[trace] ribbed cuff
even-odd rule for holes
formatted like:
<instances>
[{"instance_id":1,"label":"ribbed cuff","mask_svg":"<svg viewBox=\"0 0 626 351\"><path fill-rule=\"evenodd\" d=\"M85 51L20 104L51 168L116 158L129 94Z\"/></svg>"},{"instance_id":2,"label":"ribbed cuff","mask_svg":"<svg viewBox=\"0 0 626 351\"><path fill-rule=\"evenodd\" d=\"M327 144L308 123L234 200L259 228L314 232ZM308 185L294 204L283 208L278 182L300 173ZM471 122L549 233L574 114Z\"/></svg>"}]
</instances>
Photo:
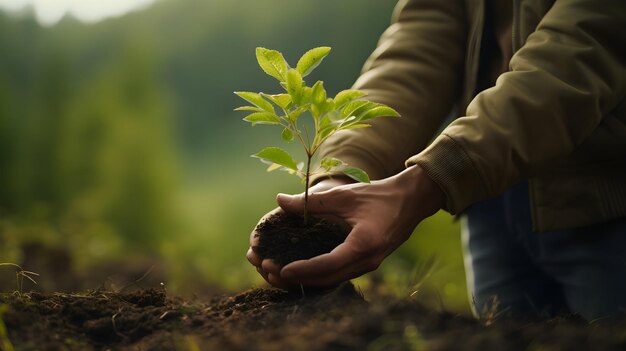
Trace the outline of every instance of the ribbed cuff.
<instances>
[{"instance_id":1,"label":"ribbed cuff","mask_svg":"<svg viewBox=\"0 0 626 351\"><path fill-rule=\"evenodd\" d=\"M433 181L439 185L444 192L447 198L445 210L453 214L458 214L474 202L488 197L486 187L479 172L474 166L472 161L464 149L449 136L442 134L436 138L434 142L427 148L419 154L409 158L406 162L407 167L414 165L420 166Z\"/></svg>"}]
</instances>

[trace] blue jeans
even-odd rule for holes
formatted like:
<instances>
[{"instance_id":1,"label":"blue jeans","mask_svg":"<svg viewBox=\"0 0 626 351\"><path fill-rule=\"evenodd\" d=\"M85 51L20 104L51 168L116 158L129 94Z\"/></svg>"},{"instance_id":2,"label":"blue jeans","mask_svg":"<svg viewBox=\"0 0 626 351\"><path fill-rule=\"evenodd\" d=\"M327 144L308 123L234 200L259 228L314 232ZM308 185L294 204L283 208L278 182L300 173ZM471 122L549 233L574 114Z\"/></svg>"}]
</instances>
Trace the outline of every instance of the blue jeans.
<instances>
[{"instance_id":1,"label":"blue jeans","mask_svg":"<svg viewBox=\"0 0 626 351\"><path fill-rule=\"evenodd\" d=\"M511 188L496 198L474 204L465 213L463 231L463 239L468 287L475 314L482 317L501 314L522 319L537 319L550 317L559 314L578 314L590 321L605 319L626 319L626 218L587 227L560 231L536 233L532 229L527 181Z\"/></svg>"}]
</instances>

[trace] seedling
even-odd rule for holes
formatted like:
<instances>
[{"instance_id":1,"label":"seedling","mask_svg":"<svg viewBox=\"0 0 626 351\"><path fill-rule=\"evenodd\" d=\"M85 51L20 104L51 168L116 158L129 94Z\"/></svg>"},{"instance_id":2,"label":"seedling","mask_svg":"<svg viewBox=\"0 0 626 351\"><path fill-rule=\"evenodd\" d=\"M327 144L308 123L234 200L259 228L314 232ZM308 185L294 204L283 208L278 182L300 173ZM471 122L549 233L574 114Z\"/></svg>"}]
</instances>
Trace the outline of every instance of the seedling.
<instances>
[{"instance_id":1,"label":"seedling","mask_svg":"<svg viewBox=\"0 0 626 351\"><path fill-rule=\"evenodd\" d=\"M282 170L297 176L303 181L305 188L304 220L306 225L308 214L308 204L310 179L312 175L322 173L329 174L336 170L357 181L369 183L370 179L366 172L358 168L349 166L339 159L326 157L318 161L314 159L319 148L329 137L342 130L365 128L372 126L365 121L384 116L399 117L395 110L385 105L363 99L365 92L350 89L339 92L334 98L328 97L322 81L315 82L312 86L308 86L304 80L322 61L330 53L331 47L320 47L309 50L299 59L295 68L291 68L279 51L258 47L256 51L256 57L259 65L265 73L278 80L284 92L275 94L248 92L234 92L252 105L238 107L235 111L252 111L244 120L254 126L258 124L275 125L282 129L281 138L288 143L295 139L300 142L306 155L306 161L298 163L287 151L278 147L267 147L252 156L269 165L268 171ZM313 131L308 129L307 125L299 118L305 115L311 116Z\"/></svg>"}]
</instances>

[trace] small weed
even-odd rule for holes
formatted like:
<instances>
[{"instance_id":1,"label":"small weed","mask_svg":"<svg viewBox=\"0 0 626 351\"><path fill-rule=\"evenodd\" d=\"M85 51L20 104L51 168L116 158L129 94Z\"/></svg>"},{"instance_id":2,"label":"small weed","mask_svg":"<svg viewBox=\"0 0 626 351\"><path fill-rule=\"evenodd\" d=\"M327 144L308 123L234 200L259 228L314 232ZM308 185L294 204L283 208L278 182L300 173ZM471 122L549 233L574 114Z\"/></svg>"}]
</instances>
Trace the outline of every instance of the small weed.
<instances>
[{"instance_id":1,"label":"small weed","mask_svg":"<svg viewBox=\"0 0 626 351\"><path fill-rule=\"evenodd\" d=\"M31 271L27 271L23 269L20 265L12 263L0 263L0 266L5 266L12 267L17 269L16 273L16 277L17 291L21 296L23 292L23 288L24 278L29 280L34 284L38 285L36 281L32 278L40 275L39 274Z\"/></svg>"},{"instance_id":2,"label":"small weed","mask_svg":"<svg viewBox=\"0 0 626 351\"><path fill-rule=\"evenodd\" d=\"M493 296L483 307L482 313L481 313L480 317L483 322L484 326L489 326L493 324L497 319L505 310L500 310L500 301L497 296Z\"/></svg>"},{"instance_id":3,"label":"small weed","mask_svg":"<svg viewBox=\"0 0 626 351\"><path fill-rule=\"evenodd\" d=\"M409 296L414 298L419 292L424 283L427 281L436 270L439 262L435 259L431 257L425 261L420 264L416 265L407 281L408 287L411 292Z\"/></svg>"}]
</instances>

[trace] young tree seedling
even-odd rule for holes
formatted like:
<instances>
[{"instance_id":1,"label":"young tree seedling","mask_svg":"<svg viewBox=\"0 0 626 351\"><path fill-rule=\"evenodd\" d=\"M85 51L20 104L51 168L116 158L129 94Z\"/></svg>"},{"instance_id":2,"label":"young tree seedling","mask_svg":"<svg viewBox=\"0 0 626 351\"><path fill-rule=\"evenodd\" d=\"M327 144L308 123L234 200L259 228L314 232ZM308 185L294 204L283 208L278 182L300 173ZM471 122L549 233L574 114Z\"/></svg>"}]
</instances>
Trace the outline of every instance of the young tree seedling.
<instances>
[{"instance_id":1,"label":"young tree seedling","mask_svg":"<svg viewBox=\"0 0 626 351\"><path fill-rule=\"evenodd\" d=\"M298 61L295 68L290 67L279 51L258 47L256 51L256 58L263 71L278 81L284 92L272 94L249 92L234 92L252 105L238 107L235 111L248 111L253 112L243 119L254 126L258 124L276 125L282 129L281 136L286 143L296 139L302 144L307 159L303 162L297 163L287 151L278 147L267 147L252 156L269 165L268 171L283 170L299 177L305 184L304 219L306 225L308 217L309 182L312 175L322 173L329 174L336 170L359 182L370 182L369 177L366 172L358 168L346 165L343 161L327 156L316 162L315 157L319 148L329 137L342 130L365 128L372 126L365 122L378 117L399 117L395 110L383 104L369 101L363 98L366 94L358 90L343 90L334 97L328 97L322 81L315 82L312 86L308 86L304 80L322 61L330 53L331 47L317 47L306 52ZM312 120L313 131L309 131L306 124L299 119L307 114Z\"/></svg>"}]
</instances>

